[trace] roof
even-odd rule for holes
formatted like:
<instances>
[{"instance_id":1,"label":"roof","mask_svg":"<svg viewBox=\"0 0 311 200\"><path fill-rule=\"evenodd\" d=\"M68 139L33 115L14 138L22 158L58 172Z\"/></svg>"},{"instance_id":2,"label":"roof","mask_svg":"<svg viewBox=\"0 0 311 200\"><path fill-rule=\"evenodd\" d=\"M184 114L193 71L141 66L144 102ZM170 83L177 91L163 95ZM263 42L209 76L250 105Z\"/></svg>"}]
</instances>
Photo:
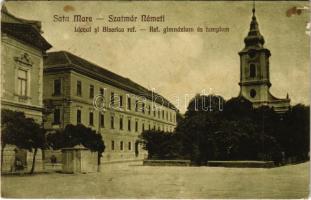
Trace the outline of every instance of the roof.
<instances>
[{"instance_id":1,"label":"roof","mask_svg":"<svg viewBox=\"0 0 311 200\"><path fill-rule=\"evenodd\" d=\"M274 102L278 101L281 102L290 102L290 100L288 96L286 97L288 98L278 98L271 94L269 90L268 97L269 101Z\"/></svg>"},{"instance_id":2,"label":"roof","mask_svg":"<svg viewBox=\"0 0 311 200\"><path fill-rule=\"evenodd\" d=\"M247 35L244 39L245 46L242 51L239 52L240 55L243 54L247 53L251 51L261 51L265 52L268 56L271 56L271 52L268 49L264 48L264 44L265 42L264 38L260 32L259 29L259 25L256 18L255 13L255 9L254 7L252 11L253 13L249 31Z\"/></svg>"},{"instance_id":3,"label":"roof","mask_svg":"<svg viewBox=\"0 0 311 200\"><path fill-rule=\"evenodd\" d=\"M141 96L158 103L166 107L173 109L177 111L177 109L175 106L162 96L154 92L149 90L127 78L121 76L104 68L71 53L66 51L60 51L56 52L51 52L47 53L47 57L45 57L44 62L44 72L46 73L56 71L60 71L73 70L77 72L106 83L127 91L139 96Z\"/></svg>"},{"instance_id":4,"label":"roof","mask_svg":"<svg viewBox=\"0 0 311 200\"><path fill-rule=\"evenodd\" d=\"M13 15L7 11L5 5L3 5L1 11L1 32L8 34L12 36L38 48L45 51L53 46L51 46L42 36L41 23L40 21L21 19L23 18L18 18Z\"/></svg>"},{"instance_id":5,"label":"roof","mask_svg":"<svg viewBox=\"0 0 311 200\"><path fill-rule=\"evenodd\" d=\"M29 20L21 18L19 18L10 13L7 9L5 5L5 4L2 5L1 14L1 22L11 23L24 24L28 24L32 26L38 31L41 33L42 33L41 26L41 22L36 20Z\"/></svg>"},{"instance_id":6,"label":"roof","mask_svg":"<svg viewBox=\"0 0 311 200\"><path fill-rule=\"evenodd\" d=\"M38 31L34 29L31 25L27 24L6 23L1 22L1 32L12 36L23 41L40 49L45 51L51 48L52 47L41 35Z\"/></svg>"},{"instance_id":7,"label":"roof","mask_svg":"<svg viewBox=\"0 0 311 200\"><path fill-rule=\"evenodd\" d=\"M252 11L253 13L252 20L250 25L250 29L247 36L244 41L246 46L260 46L264 45L265 41L263 36L261 34L259 30L259 26L255 15L255 9L254 7Z\"/></svg>"}]
</instances>

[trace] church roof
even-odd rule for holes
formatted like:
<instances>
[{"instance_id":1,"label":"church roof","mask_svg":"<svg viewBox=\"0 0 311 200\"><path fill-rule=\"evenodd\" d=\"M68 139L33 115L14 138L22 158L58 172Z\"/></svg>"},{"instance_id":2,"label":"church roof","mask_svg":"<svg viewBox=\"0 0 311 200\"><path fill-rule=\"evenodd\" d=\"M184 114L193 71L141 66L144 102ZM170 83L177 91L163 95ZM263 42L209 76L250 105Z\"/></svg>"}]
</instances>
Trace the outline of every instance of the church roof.
<instances>
[{"instance_id":1,"label":"church roof","mask_svg":"<svg viewBox=\"0 0 311 200\"><path fill-rule=\"evenodd\" d=\"M287 96L287 98L278 98L273 95L269 92L268 95L268 100L272 102L274 101L289 102L290 102L290 100Z\"/></svg>"},{"instance_id":2,"label":"church roof","mask_svg":"<svg viewBox=\"0 0 311 200\"><path fill-rule=\"evenodd\" d=\"M257 19L255 15L255 6L252 10L252 17L249 31L247 35L244 39L245 47L239 53L240 55L245 53L249 53L251 51L263 51L269 56L271 56L271 52L268 49L264 48L264 45L265 41L263 36L260 32L259 29L259 25L257 21Z\"/></svg>"},{"instance_id":3,"label":"church roof","mask_svg":"<svg viewBox=\"0 0 311 200\"><path fill-rule=\"evenodd\" d=\"M247 36L244 40L246 46L255 46L260 47L264 45L265 41L264 42L264 38L261 34L259 30L259 26L255 15L255 9L254 7L252 11L253 13L252 19L250 25L250 29Z\"/></svg>"},{"instance_id":4,"label":"church roof","mask_svg":"<svg viewBox=\"0 0 311 200\"><path fill-rule=\"evenodd\" d=\"M152 100L166 107L168 107L177 111L177 109L175 106L162 96L158 94L153 91L151 91L140 85L127 78L121 76L102 67L92 63L84 59L69 52L65 51L60 51L56 52L51 52L47 53L47 57L44 60L44 72L58 71L67 70L73 70L86 75L93 78L106 83L130 92L139 96L142 96L150 100Z\"/></svg>"}]
</instances>

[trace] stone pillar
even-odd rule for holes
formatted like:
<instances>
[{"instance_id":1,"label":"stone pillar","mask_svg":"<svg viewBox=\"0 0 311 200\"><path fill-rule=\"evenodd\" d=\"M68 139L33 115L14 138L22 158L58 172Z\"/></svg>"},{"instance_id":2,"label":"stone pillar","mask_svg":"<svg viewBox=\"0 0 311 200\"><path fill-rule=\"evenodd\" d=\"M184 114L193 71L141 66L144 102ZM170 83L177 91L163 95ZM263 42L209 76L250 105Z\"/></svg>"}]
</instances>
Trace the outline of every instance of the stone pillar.
<instances>
[{"instance_id":1,"label":"stone pillar","mask_svg":"<svg viewBox=\"0 0 311 200\"><path fill-rule=\"evenodd\" d=\"M15 153L14 149L17 148L13 145L6 145L4 149L3 155L3 159L2 163L3 162L1 171L4 172L10 172L14 171L14 167Z\"/></svg>"}]
</instances>

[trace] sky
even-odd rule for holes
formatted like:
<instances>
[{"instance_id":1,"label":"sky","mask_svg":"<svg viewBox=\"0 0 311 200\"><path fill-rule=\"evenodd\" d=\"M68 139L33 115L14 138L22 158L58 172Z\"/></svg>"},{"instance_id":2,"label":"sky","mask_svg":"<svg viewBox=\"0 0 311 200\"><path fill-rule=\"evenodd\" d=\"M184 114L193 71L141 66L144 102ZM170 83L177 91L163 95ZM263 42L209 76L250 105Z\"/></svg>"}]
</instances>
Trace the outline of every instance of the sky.
<instances>
[{"instance_id":1,"label":"sky","mask_svg":"<svg viewBox=\"0 0 311 200\"><path fill-rule=\"evenodd\" d=\"M154 90L175 104L180 111L184 112L189 101L195 94L204 92L220 95L227 99L238 96L240 90L239 85L240 66L238 53L245 46L243 41L248 32L251 19L252 2L244 1L212 1L208 2L198 1L193 2L187 1L166 1L146 2L140 1L134 2L110 1L106 2L96 1L32 1L10 1L5 4L9 12L18 17L42 21L43 36L54 47L48 51L66 50L120 75L126 77L147 88ZM294 8L308 8L308 2L281 1L279 2L256 2L256 15L260 31L266 40L265 47L271 51L270 64L270 80L272 84L270 91L273 95L279 98L285 98L288 92L292 105L299 103L309 104L310 90L309 81L310 69L310 37L306 32L309 19L308 10L288 16L288 11ZM229 28L229 32L218 32L166 33L153 33L139 30L144 29L149 30L149 26L170 27L218 27ZM121 16L138 16L142 15L165 16L165 22L108 22L108 15ZM92 28L105 26L114 27L136 27L137 32L111 33L104 32L94 33L84 33L74 32L75 26ZM92 22L72 22L73 15L92 16ZM70 17L71 22L54 22L54 15Z\"/></svg>"}]
</instances>

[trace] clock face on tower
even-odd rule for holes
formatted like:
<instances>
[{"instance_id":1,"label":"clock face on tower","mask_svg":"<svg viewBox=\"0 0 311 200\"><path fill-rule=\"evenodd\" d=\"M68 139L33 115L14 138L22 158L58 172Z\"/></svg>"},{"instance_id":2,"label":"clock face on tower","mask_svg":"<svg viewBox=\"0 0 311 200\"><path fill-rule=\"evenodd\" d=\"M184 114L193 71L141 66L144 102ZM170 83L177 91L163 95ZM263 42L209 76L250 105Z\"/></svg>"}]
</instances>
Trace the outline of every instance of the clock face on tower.
<instances>
[{"instance_id":1,"label":"clock face on tower","mask_svg":"<svg viewBox=\"0 0 311 200\"><path fill-rule=\"evenodd\" d=\"M252 50L251 49L248 53L249 58L254 59L256 56L256 52Z\"/></svg>"}]
</instances>

